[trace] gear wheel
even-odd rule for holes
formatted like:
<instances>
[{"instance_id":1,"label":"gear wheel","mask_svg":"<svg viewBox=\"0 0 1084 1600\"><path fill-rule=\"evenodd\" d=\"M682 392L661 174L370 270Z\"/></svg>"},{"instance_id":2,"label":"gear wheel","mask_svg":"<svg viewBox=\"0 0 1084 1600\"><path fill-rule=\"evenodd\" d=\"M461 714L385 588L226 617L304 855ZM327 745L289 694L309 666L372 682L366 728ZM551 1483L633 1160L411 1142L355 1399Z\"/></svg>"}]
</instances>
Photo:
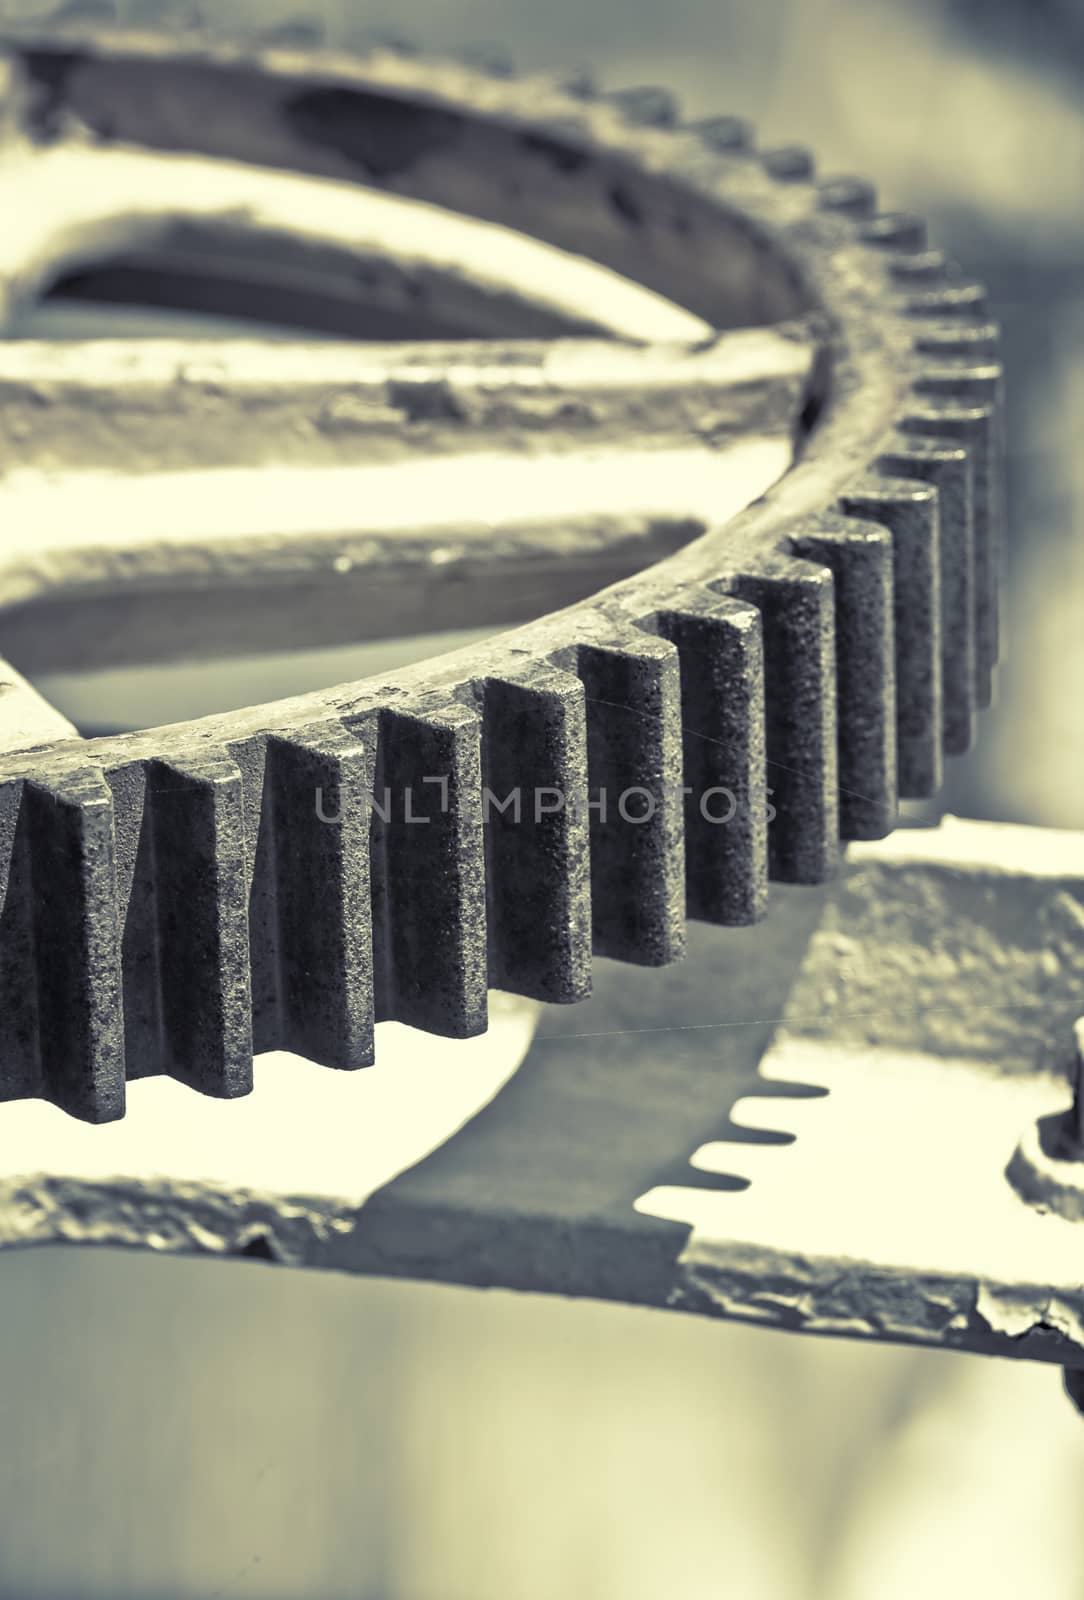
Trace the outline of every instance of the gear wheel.
<instances>
[{"instance_id":1,"label":"gear wheel","mask_svg":"<svg viewBox=\"0 0 1084 1600\"><path fill-rule=\"evenodd\" d=\"M82 740L9 668L0 774L4 888L0 936L0 1097L44 1097L89 1122L123 1116L126 1078L166 1072L210 1096L248 1092L254 1053L282 1047L336 1069L370 1064L376 1019L463 1038L485 1030L487 987L563 1003L589 993L591 954L660 965L681 955L686 916L739 926L764 915L768 878L813 884L833 875L841 839L880 837L894 825L898 797L928 796L939 785L942 755L966 751L997 661L1002 378L982 290L932 249L914 216L878 213L872 188L850 177L818 183L806 150L755 151L746 125L730 117L685 125L664 90L598 94L589 82L511 76L503 59L434 62L382 44L330 44L307 22L243 40L153 8L142 32L120 26L97 4L4 29L18 180L44 194L52 162L152 161L160 191L188 156L399 196L514 229L621 273L721 333L680 349L585 341L571 377L552 378L550 336L576 320L534 303L535 344L445 347L434 378L432 347L342 391L375 439L461 427L564 446L578 425L703 438L705 397L730 392L725 353L763 324L782 324L783 377L800 384L795 462L767 495L665 553L601 515L589 524L601 552L618 550L616 583L576 602L481 645L383 679L138 734ZM4 569L1 598L10 641L67 637L82 604L122 595L100 627L105 654L141 607L183 654L204 610L244 621L253 593L285 621L308 583L384 557L379 539L346 556L339 541L182 545L162 539L74 552L60 578L49 542ZM168 382L130 354L125 394L92 379L80 346L29 374L13 341L0 362L9 460L70 406L85 440L103 429L120 455L150 416L151 447L169 454L187 426L214 452L213 412L175 410L176 434L152 433ZM481 563L468 542L395 549L426 581L482 581L507 555L499 528ZM559 792L568 803L518 819L481 801L523 786ZM7 306L46 270L27 243L5 256ZM286 346L260 403L316 380ZM648 818L601 816L590 795L640 790ZM408 793L421 827L368 805L381 792ZM735 797L733 822L720 828L699 803L709 789ZM501 296L445 280L481 321ZM170 217L168 248L199 253L198 229ZM582 555L583 529L545 533L574 566ZM342 268L341 240L307 241L328 270ZM425 274L405 272L393 291L417 309ZM186 378L185 394L220 394L219 370ZM507 556L529 578L538 530ZM254 414L241 403L218 424L232 433ZM811 329L819 348L807 370L799 358ZM571 331L612 333L604 314Z\"/></svg>"}]
</instances>

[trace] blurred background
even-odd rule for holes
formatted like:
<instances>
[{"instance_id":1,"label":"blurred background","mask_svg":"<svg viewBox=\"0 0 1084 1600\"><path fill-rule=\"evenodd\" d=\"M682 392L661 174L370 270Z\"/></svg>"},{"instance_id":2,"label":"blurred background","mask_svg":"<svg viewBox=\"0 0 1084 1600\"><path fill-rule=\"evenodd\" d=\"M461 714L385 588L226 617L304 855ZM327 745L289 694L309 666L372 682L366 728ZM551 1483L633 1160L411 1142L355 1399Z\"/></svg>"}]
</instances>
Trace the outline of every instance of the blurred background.
<instances>
[{"instance_id":1,"label":"blurred background","mask_svg":"<svg viewBox=\"0 0 1084 1600\"><path fill-rule=\"evenodd\" d=\"M1042 1588L1048 1600L1084 1596L1084 1422L1065 1401L1055 1368L808 1339L607 1306L283 1273L264 1266L55 1251L7 1255L0 1264L0 1594L22 1600L355 1597L359 1600L648 1600L739 1595L745 1600L873 1600L980 1593L989 1600ZM308 11L408 32L434 48L496 42L525 69L592 65L607 86L654 81L673 87L689 112L749 115L765 144L810 143L822 172L857 171L875 178L885 204L927 214L935 240L987 281L1005 335L1010 440L1008 662L974 754L952 764L939 810L1069 829L1084 823L1084 455L1076 446L1084 408L1084 8L1072 0L674 0L550 0L546 6L488 0L404 0L380 10L329 0ZM297 8L252 0L251 19L269 23ZM258 697L238 678L237 699Z\"/></svg>"}]
</instances>

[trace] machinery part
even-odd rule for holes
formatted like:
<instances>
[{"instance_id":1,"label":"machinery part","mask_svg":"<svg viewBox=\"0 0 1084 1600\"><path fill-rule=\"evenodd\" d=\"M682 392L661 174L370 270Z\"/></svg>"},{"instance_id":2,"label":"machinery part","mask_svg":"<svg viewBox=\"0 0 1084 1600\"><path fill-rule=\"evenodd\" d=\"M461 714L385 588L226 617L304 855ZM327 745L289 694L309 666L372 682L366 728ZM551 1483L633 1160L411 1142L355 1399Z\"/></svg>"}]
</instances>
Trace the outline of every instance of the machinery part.
<instances>
[{"instance_id":1,"label":"machinery part","mask_svg":"<svg viewBox=\"0 0 1084 1600\"><path fill-rule=\"evenodd\" d=\"M617 583L480 647L364 684L124 737L81 741L11 673L0 784L4 909L0 959L4 1098L42 1096L90 1122L122 1116L126 1077L167 1073L211 1096L233 1097L251 1088L252 1053L284 1046L334 1068L370 1062L374 1020L393 1018L453 1038L484 1030L488 986L559 1003L587 995L592 951L650 967L682 953L685 916L744 926L764 915L767 878L811 885L833 876L841 838L879 838L894 824L897 798L935 790L943 754L966 751L996 662L1001 379L981 292L927 244L916 218L877 213L872 189L850 178L815 184L807 156L757 152L733 118L685 126L661 90L612 94L377 50L363 57L325 49L307 29L243 43L210 33L103 31L97 10L6 30L18 136L0 179L18 187L59 171L116 198L97 228L87 211L15 233L4 290L8 306L73 264L135 251L121 271L146 286L172 251L183 279L217 259L301 269L334 302L356 261L328 218L354 183L511 229L622 272L709 331L676 353L615 350L619 383L585 362L578 381L547 386L542 411L574 436L578 417L607 432L599 391L671 389L670 426L680 433L715 358L770 321L755 432L779 432L779 389L802 382L792 471L738 516L682 518L680 547L631 577L632 551L652 561L667 533L657 507L558 514L502 551L505 527L531 521L510 508L492 517L502 584L562 536L561 555L594 526L599 555L618 549ZM35 518L47 538L19 540L4 603L8 639L77 634L77 611L93 596L115 649L135 660L159 631L174 654L207 639L182 619L229 616L245 649L257 605L275 628L298 609L318 631L346 577L367 582L388 548L371 535L276 539L239 517L220 538L198 526L146 531L134 515L161 514L164 477L112 539L99 511L82 537L80 496ZM425 352L419 381L401 350L334 395L358 457L393 435L428 453L500 425L522 458L534 429L524 366L550 359L516 344L488 347L482 379L455 378L453 347ZM433 314L491 335L509 298L431 261L384 273L372 235L358 249L382 315L441 286ZM230 182L231 163L247 164L255 193L273 168L324 201L290 234L275 203L194 205L191 160ZM441 568L440 586L488 572L491 553L454 524L396 540L392 574ZM48 386L55 357L32 353L14 459L39 433L26 404L88 414L95 366L67 361L68 388ZM251 357L204 349L226 434L253 398ZM535 334L614 332L551 294L510 295ZM185 451L184 387L143 370L134 390L169 418L163 451ZM560 796L527 822L483 810L484 790ZM590 797L638 790L648 819L602 820ZM131 443L131 411L114 413L122 465L154 456L158 435ZM9 471L9 531L43 486ZM407 797L423 827L373 812L369 791ZM266 351L264 404L298 373ZM722 828L702 810L709 790L733 796L733 824ZM709 450L727 406L694 431ZM334 790L335 828L313 802Z\"/></svg>"},{"instance_id":2,"label":"machinery part","mask_svg":"<svg viewBox=\"0 0 1084 1600\"><path fill-rule=\"evenodd\" d=\"M0 1192L0 1245L118 1246L621 1301L798 1330L1040 1359L1084 1369L1084 1309L1078 1225L1024 1204L1004 1178L1021 1127L1065 1102L1065 1042L1084 984L1084 835L947 819L938 829L900 829L884 842L854 844L838 881L817 891L780 884L766 922L751 930L696 926L684 969L641 973L635 985L618 966L600 967L595 995L581 1011L547 1009L523 1065L503 1082L473 1054L492 1041L443 1042L432 1075L450 1078L448 1055L462 1051L475 1101L389 1161L389 1141L431 1115L424 1052L414 1051L403 1091L393 1067L358 1075L312 1074L286 1057L259 1063L260 1092L242 1106L189 1095L168 1079L133 1086L129 1117L108 1129L87 1128L33 1102L8 1107ZM522 1053L521 1025L502 999L499 1024Z\"/></svg>"}]
</instances>

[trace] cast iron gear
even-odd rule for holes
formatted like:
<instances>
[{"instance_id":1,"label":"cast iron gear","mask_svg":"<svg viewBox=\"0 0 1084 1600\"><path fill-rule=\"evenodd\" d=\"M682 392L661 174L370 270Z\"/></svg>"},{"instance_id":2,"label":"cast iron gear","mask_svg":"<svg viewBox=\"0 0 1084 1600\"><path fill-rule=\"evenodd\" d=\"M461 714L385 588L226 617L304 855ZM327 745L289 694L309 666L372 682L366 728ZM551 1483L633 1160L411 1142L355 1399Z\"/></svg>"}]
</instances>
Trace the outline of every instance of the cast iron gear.
<instances>
[{"instance_id":1,"label":"cast iron gear","mask_svg":"<svg viewBox=\"0 0 1084 1600\"><path fill-rule=\"evenodd\" d=\"M681 956L686 916L739 926L764 915L768 878L815 884L833 875L842 840L880 837L894 826L898 798L933 794L944 754L966 752L997 661L1002 377L982 290L933 249L916 217L878 212L872 188L850 177L818 182L805 149L758 152L740 119L684 123L663 89L600 94L589 81L514 76L500 57L436 62L383 43L329 41L309 22L242 39L154 4L147 23L122 25L99 3L5 28L9 146L0 177L46 199L54 170L86 198L78 224L9 245L2 264L6 313L56 265L98 258L114 241L97 196L156 172L162 213L126 203L124 241L199 256L201 199L170 208L192 158L293 175L298 185L356 185L504 226L623 274L722 333L685 345L599 341L608 321L523 299L530 340L304 351L202 346L199 371L156 368L153 345L119 356L11 341L0 349L6 535L17 548L0 573L6 648L25 671L55 655L94 657L77 619L88 606L104 660L137 655L135 630L182 656L229 615L243 650L249 612L264 608L288 634L292 609L349 636L337 585L415 572L423 585L531 583L532 560L559 547L575 572L575 602L486 643L370 682L131 735L82 739L9 669L0 777L0 1098L44 1097L88 1122L123 1116L126 1078L164 1072L217 1097L251 1089L253 1053L284 1048L336 1069L370 1064L377 1019L462 1038L485 1030L488 987L562 1003L588 994L592 954L657 965ZM265 426L285 440L318 434L340 463L363 450L454 452L463 433L530 455L600 437L711 441L726 429L732 353L763 324L779 325L774 377L798 403L795 461L771 490L733 518L659 532L659 519L600 514L565 527L497 519L484 546L468 532L383 540L349 532L275 541L250 528L225 539L110 539L71 527L19 543L19 470L33 453L48 472L55 419L68 417L67 451L106 449L113 469L186 462ZM420 268L395 273L374 245L364 260L378 302L424 308L435 282L480 331L502 293ZM252 262L270 237L289 254L289 228L223 203L213 221ZM351 249L298 211L308 263L340 281ZM524 787L560 794L563 804L517 815L482 801ZM645 816L602 814L592 795L640 791ZM767 381L742 401L778 429L777 390ZM732 821L720 827L701 802L712 789L735 797Z\"/></svg>"}]
</instances>

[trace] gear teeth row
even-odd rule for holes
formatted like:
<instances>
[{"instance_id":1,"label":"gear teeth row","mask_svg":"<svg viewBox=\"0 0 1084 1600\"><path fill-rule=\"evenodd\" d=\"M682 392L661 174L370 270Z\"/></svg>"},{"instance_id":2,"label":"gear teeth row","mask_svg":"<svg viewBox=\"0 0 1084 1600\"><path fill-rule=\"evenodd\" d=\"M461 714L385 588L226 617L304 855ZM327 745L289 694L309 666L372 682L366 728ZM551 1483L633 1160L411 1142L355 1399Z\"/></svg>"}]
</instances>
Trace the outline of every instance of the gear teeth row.
<instances>
[{"instance_id":1,"label":"gear teeth row","mask_svg":"<svg viewBox=\"0 0 1084 1600\"><path fill-rule=\"evenodd\" d=\"M997 418L994 406L961 403L947 396L930 396L922 398L902 420L903 432L961 444L969 454L972 513L975 701L980 709L992 704L993 675L998 657L999 544L997 522Z\"/></svg>"},{"instance_id":2,"label":"gear teeth row","mask_svg":"<svg viewBox=\"0 0 1084 1600\"><path fill-rule=\"evenodd\" d=\"M627 123L635 127L673 128L678 122L678 105L675 97L669 90L655 85L639 85L612 91L605 95L605 100L617 109Z\"/></svg>"},{"instance_id":3,"label":"gear teeth row","mask_svg":"<svg viewBox=\"0 0 1084 1600\"><path fill-rule=\"evenodd\" d=\"M767 172L776 179L783 182L807 182L813 179L815 171L815 162L812 152L804 146L793 145L762 152L760 159Z\"/></svg>"},{"instance_id":4,"label":"gear teeth row","mask_svg":"<svg viewBox=\"0 0 1084 1600\"><path fill-rule=\"evenodd\" d=\"M752 151L754 147L754 136L751 124L743 118L727 115L717 115L685 124L685 131L693 134L711 151L723 154L740 154Z\"/></svg>"},{"instance_id":5,"label":"gear teeth row","mask_svg":"<svg viewBox=\"0 0 1084 1600\"><path fill-rule=\"evenodd\" d=\"M876 248L905 253L918 253L925 250L927 243L927 228L924 220L908 213L883 213L872 217L861 225L857 235L863 242Z\"/></svg>"},{"instance_id":6,"label":"gear teeth row","mask_svg":"<svg viewBox=\"0 0 1084 1600\"><path fill-rule=\"evenodd\" d=\"M901 433L881 454L877 465L891 477L919 479L937 489L939 522L941 619L941 680L943 699L943 744L946 754L964 754L972 745L976 707L974 565L971 470L969 454L962 445L949 441L929 440Z\"/></svg>"},{"instance_id":7,"label":"gear teeth row","mask_svg":"<svg viewBox=\"0 0 1084 1600\"><path fill-rule=\"evenodd\" d=\"M195 755L169 753L0 785L0 818L10 881L0 938L6 1096L43 1095L88 1121L122 1115L125 1073L169 1073L203 1092L230 1097L251 1087L252 1054L283 1047L335 1069L371 1062L375 1021L395 1020L452 1038L484 1031L489 986L560 1004L589 994L593 954L653 967L683 952L686 917L740 927L765 915L769 880L819 884L834 874L842 840L880 838L895 823L899 798L928 798L941 784L943 756L970 748L976 707L989 703L998 648L1002 424L996 326L987 320L985 290L928 243L920 218L879 211L876 190L857 177L817 178L811 153L799 146L756 151L750 124L731 116L680 124L673 96L652 86L603 93L585 76L546 85L545 107L520 139L547 133L590 144L599 126L622 150L662 147L661 130L726 157L712 171L742 167L739 186L788 185L782 209L857 259L892 323L890 346L906 370L878 443L833 478L828 509L778 521L720 558L579 611L519 647L513 638L434 690L408 689L254 730ZM259 30L267 47L313 48L307 21ZM510 76L508 60L482 46L457 57L493 80Z\"/></svg>"},{"instance_id":8,"label":"gear teeth row","mask_svg":"<svg viewBox=\"0 0 1084 1600\"><path fill-rule=\"evenodd\" d=\"M989 706L993 693L993 674L999 651L999 583L1001 559L1001 435L999 370L994 362L1000 337L997 325L970 315L967 301L957 305L955 317L944 316L949 307L943 302L937 309L942 319L919 322L914 340L916 351L934 363L918 380L924 399L900 421L904 431L941 438L967 450L971 483L971 582L974 612L972 634L974 698L977 707ZM980 286L962 285L972 292L971 306L977 303Z\"/></svg>"},{"instance_id":9,"label":"gear teeth row","mask_svg":"<svg viewBox=\"0 0 1084 1600\"><path fill-rule=\"evenodd\" d=\"M252 1051L291 1048L328 1067L361 1066L373 1059L365 750L345 729L332 727L267 735L197 761L154 761L110 775L116 798L121 903L127 905L124 938L126 1056L152 1072L166 1072L206 1093L228 1097L249 1091ZM335 827L317 826L319 809L334 807Z\"/></svg>"},{"instance_id":10,"label":"gear teeth row","mask_svg":"<svg viewBox=\"0 0 1084 1600\"><path fill-rule=\"evenodd\" d=\"M948 438L967 439L972 461L975 626L975 696L980 707L991 702L994 669L1000 654L1000 582L1003 557L1004 489L1002 474L1004 458L1004 418L1002 412L1002 369L995 359L947 357L923 366L915 381L916 415L923 420L931 410L941 410L941 433ZM912 426L906 414L901 425ZM925 431L924 421L919 423L919 431Z\"/></svg>"},{"instance_id":11,"label":"gear teeth row","mask_svg":"<svg viewBox=\"0 0 1084 1600\"><path fill-rule=\"evenodd\" d=\"M371 1064L375 1016L389 1016L456 1037L480 1032L486 1020L485 930L477 716L451 701L446 708L385 713L386 770L399 781L398 814L389 798L386 826L373 805L375 721L360 735L337 722L265 731L228 746L65 774L54 781L14 780L0 791L8 872L0 943L5 1099L42 1095L83 1120L104 1121L123 1115L125 1076L167 1074L205 1094L228 1099L251 1090L253 1053L285 1047L333 1069ZM435 920L447 938L434 951L429 938ZM387 938L371 940L371 918ZM419 780L442 773L436 789Z\"/></svg>"},{"instance_id":12,"label":"gear teeth row","mask_svg":"<svg viewBox=\"0 0 1084 1600\"><path fill-rule=\"evenodd\" d=\"M902 292L901 309L914 323L911 344L923 363L916 385L921 398L899 422L900 438L890 443L876 465L880 473L929 481L938 489L941 667L939 684L930 674L928 660L929 631L919 646L917 629L906 627L897 603L900 716L900 785L903 795L930 793L940 780L940 763L931 753L931 701L942 697L941 738L947 753L962 753L972 744L974 708L991 702L993 669L998 655L998 584L1000 560L1000 462L999 371L995 362L999 329L984 319L986 293L981 285L965 281L943 254L927 250L924 223L906 214L874 214L874 192L858 181L832 180L819 187L818 204L856 219L858 236L866 245L891 252L888 270ZM844 509L867 510L883 521L886 509L866 485L864 496ZM846 837L850 824L845 792L840 796ZM922 576L925 615L929 608L929 577ZM899 561L895 573L897 587L909 581ZM918 535L923 553L930 549L929 533ZM912 576L928 564L925 553L917 568L909 561ZM887 515L898 520L900 507Z\"/></svg>"},{"instance_id":13,"label":"gear teeth row","mask_svg":"<svg viewBox=\"0 0 1084 1600\"><path fill-rule=\"evenodd\" d=\"M224 747L152 758L55 786L43 813L38 785L25 784L31 882L43 853L78 836L98 845L76 854L82 891L50 868L43 875L57 898L34 901L33 971L66 970L63 1042L38 1029L38 1076L23 1074L18 1093L40 1086L69 1112L98 1121L123 1111L124 1057L217 1097L249 1091L253 1052L287 1047L334 1068L371 1061L373 1018L403 1020L428 1031L464 1037L484 1027L487 985L562 1003L589 993L592 952L654 965L681 954L685 914L739 926L763 915L768 875L813 883L832 873L837 845L833 584L841 617L867 613L867 645L838 664L845 707L855 712L875 679L885 694L889 542L884 530L825 518L798 544L818 562L778 558L759 574L727 580L736 597L699 587L647 617L575 647L573 667L532 663L481 679L467 704L443 694L342 722L261 731ZM840 747L844 773L884 810L892 790L884 760L875 778L870 734L855 715L855 738ZM41 938L86 957L68 968L41 965ZM723 797L733 826L719 827L713 792ZM672 787L684 744L685 797ZM779 798L770 827L766 767ZM78 1083L57 1076L76 1062ZM37 1007L56 999L46 985Z\"/></svg>"},{"instance_id":14,"label":"gear teeth row","mask_svg":"<svg viewBox=\"0 0 1084 1600\"><path fill-rule=\"evenodd\" d=\"M872 217L876 209L876 190L867 180L847 175L826 179L818 186L817 203L822 210L834 212L853 219L863 219Z\"/></svg>"}]
</instances>

